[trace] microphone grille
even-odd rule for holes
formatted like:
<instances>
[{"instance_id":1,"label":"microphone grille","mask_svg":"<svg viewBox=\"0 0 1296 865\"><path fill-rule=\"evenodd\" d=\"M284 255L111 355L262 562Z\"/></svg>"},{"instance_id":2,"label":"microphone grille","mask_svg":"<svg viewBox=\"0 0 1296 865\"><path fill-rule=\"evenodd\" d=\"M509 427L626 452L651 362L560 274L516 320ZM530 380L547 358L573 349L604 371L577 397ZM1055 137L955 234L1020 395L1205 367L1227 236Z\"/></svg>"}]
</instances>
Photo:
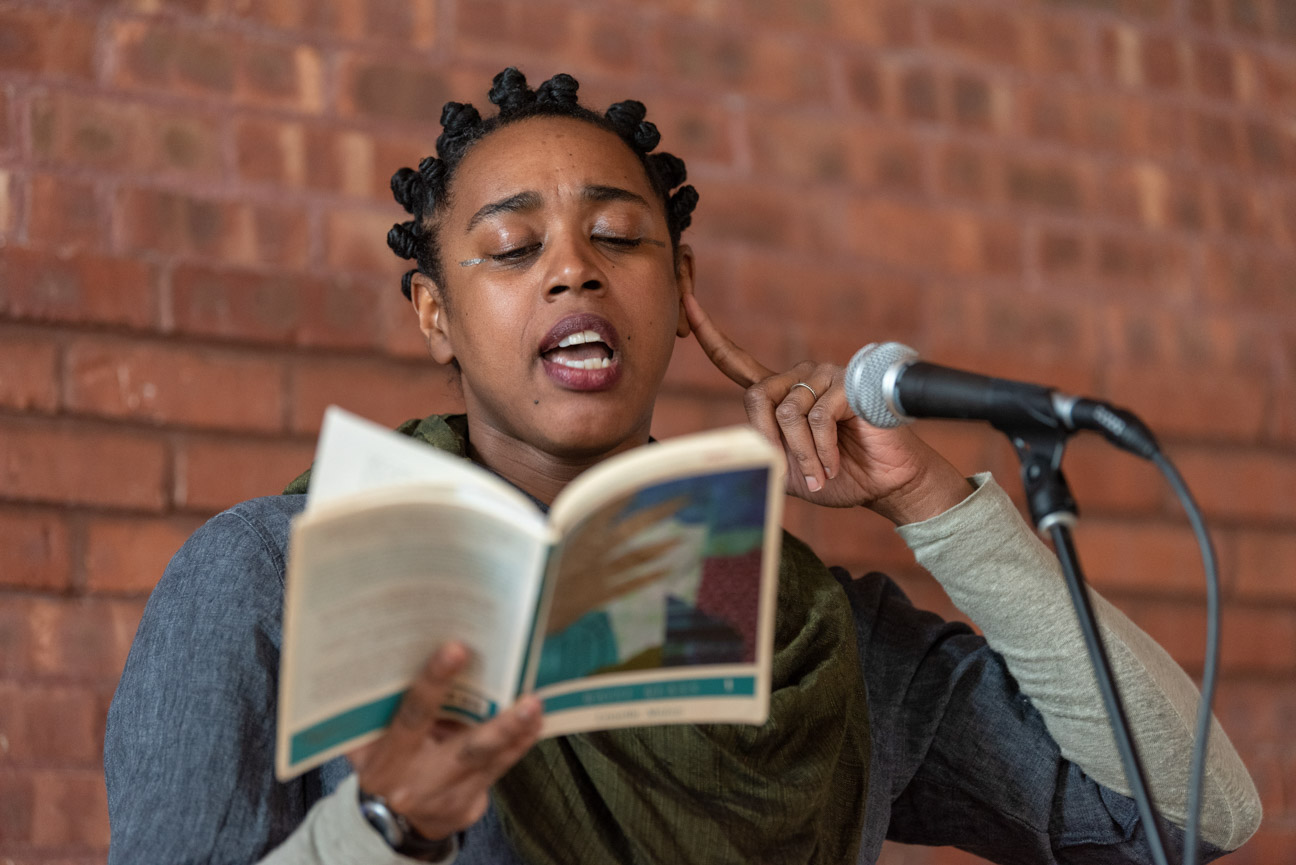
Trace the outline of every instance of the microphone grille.
<instances>
[{"instance_id":1,"label":"microphone grille","mask_svg":"<svg viewBox=\"0 0 1296 865\"><path fill-rule=\"evenodd\" d=\"M886 390L886 379L889 371L899 366L916 360L919 354L913 349L898 342L870 343L856 353L847 366L845 377L845 389L848 402L852 410L860 417L875 427L884 428L893 428L907 423L909 419L897 413L888 402Z\"/></svg>"}]
</instances>

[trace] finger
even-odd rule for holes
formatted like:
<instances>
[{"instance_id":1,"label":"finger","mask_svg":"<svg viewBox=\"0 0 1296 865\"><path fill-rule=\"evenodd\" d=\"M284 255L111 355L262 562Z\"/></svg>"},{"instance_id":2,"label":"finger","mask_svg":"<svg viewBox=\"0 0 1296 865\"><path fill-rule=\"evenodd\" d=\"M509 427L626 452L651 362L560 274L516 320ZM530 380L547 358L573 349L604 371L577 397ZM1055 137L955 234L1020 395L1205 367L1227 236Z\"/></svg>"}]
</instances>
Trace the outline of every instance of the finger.
<instances>
[{"instance_id":1,"label":"finger","mask_svg":"<svg viewBox=\"0 0 1296 865\"><path fill-rule=\"evenodd\" d=\"M512 708L486 724L471 730L462 738L454 756L460 767L469 773L486 775L487 784L511 767L535 741L540 731L541 702L531 694L520 699Z\"/></svg>"},{"instance_id":2,"label":"finger","mask_svg":"<svg viewBox=\"0 0 1296 865\"><path fill-rule=\"evenodd\" d=\"M392 733L398 736L417 735L422 737L434 729L442 705L453 680L462 670L468 660L468 650L456 641L441 646L426 663L420 673L402 699L391 728Z\"/></svg>"},{"instance_id":3,"label":"finger","mask_svg":"<svg viewBox=\"0 0 1296 865\"><path fill-rule=\"evenodd\" d=\"M711 362L730 379L745 389L771 376L772 372L735 343L714 324L693 295L684 295L683 300L690 324L698 342Z\"/></svg>"},{"instance_id":4,"label":"finger","mask_svg":"<svg viewBox=\"0 0 1296 865\"><path fill-rule=\"evenodd\" d=\"M801 474L809 491L816 492L821 489L827 477L814 431L809 424L808 416L819 403L818 388L808 383L797 383L789 386L786 394L776 407L774 413L792 468Z\"/></svg>"},{"instance_id":5,"label":"finger","mask_svg":"<svg viewBox=\"0 0 1296 865\"><path fill-rule=\"evenodd\" d=\"M833 375L807 415L807 422L814 440L815 448L828 480L835 478L840 470L841 455L838 445L838 425L841 421L854 416L846 399L844 387L844 373L840 371Z\"/></svg>"}]
</instances>

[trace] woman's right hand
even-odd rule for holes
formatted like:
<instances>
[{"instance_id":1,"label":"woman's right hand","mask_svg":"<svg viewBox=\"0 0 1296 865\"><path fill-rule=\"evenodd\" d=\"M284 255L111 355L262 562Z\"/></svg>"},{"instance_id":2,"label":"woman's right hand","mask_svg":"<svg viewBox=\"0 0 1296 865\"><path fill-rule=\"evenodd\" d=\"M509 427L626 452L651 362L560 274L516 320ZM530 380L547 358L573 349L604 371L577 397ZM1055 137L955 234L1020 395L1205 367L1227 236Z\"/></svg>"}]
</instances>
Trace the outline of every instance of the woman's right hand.
<instances>
[{"instance_id":1,"label":"woman's right hand","mask_svg":"<svg viewBox=\"0 0 1296 865\"><path fill-rule=\"evenodd\" d=\"M462 644L451 642L439 647L405 695L389 729L382 737L347 754L357 774L360 790L383 797L393 811L402 815L420 834L429 839L443 839L477 822L487 809L489 787L524 755L537 739L541 728L541 703L535 696L527 695L497 717L476 727L438 718L438 712L454 679L466 665L470 654Z\"/></svg>"}]
</instances>

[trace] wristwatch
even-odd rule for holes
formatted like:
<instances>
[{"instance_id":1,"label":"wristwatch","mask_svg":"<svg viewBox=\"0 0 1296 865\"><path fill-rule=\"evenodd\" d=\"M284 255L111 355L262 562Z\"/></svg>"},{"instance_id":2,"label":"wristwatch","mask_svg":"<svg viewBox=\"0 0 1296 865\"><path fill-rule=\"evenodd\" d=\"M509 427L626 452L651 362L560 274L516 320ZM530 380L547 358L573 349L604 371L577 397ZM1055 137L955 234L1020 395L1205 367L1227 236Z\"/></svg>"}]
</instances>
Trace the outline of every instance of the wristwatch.
<instances>
[{"instance_id":1,"label":"wristwatch","mask_svg":"<svg viewBox=\"0 0 1296 865\"><path fill-rule=\"evenodd\" d=\"M437 840L428 839L419 834L404 817L391 809L383 797L360 790L358 794L360 811L364 818L396 853L417 861L433 863L442 861L457 851L457 837L453 836Z\"/></svg>"}]
</instances>

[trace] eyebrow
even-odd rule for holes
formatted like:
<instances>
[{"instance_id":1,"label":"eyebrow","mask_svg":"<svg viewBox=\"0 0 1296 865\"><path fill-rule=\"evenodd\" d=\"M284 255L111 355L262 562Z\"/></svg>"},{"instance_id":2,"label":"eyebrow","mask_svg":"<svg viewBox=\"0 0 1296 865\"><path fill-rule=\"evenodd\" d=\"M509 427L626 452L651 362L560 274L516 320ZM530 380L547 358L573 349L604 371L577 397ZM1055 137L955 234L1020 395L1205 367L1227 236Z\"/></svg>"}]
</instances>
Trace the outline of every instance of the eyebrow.
<instances>
[{"instance_id":1,"label":"eyebrow","mask_svg":"<svg viewBox=\"0 0 1296 865\"><path fill-rule=\"evenodd\" d=\"M492 203L488 203L478 210L468 221L465 232L470 232L483 221L497 214L519 212L539 209L543 202L542 196L536 191L524 191ZM619 201L633 203L647 208L651 206L643 197L631 191L619 187L600 185L593 185L582 188L581 197L588 202L606 202Z\"/></svg>"},{"instance_id":2,"label":"eyebrow","mask_svg":"<svg viewBox=\"0 0 1296 865\"><path fill-rule=\"evenodd\" d=\"M471 232L474 227L486 219L499 213L506 212L518 212L538 209L542 203L542 199L539 193L534 191L524 191L495 202L486 204L475 213L467 223L466 232Z\"/></svg>"}]
</instances>

